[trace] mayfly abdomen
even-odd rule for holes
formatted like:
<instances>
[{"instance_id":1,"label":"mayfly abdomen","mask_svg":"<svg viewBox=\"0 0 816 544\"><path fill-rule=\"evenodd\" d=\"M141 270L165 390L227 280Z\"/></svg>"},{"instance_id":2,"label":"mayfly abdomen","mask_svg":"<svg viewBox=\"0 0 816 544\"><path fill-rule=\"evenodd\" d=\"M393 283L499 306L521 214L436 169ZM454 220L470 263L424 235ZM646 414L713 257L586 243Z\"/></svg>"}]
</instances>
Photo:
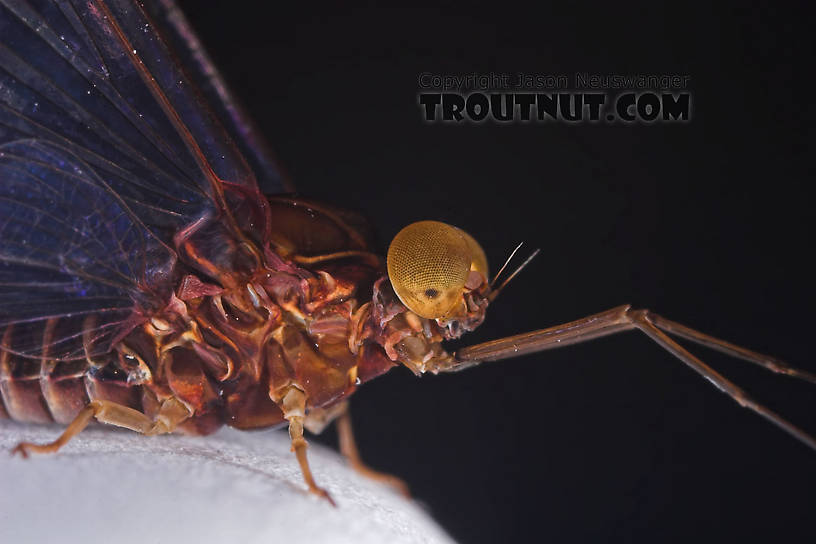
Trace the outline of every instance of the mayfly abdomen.
<instances>
[{"instance_id":1,"label":"mayfly abdomen","mask_svg":"<svg viewBox=\"0 0 816 544\"><path fill-rule=\"evenodd\" d=\"M0 395L10 418L21 422L40 423L49 423L54 421L48 409L40 383L41 365L39 361L28 359L13 355L4 350L0 354ZM8 331L4 338L8 336Z\"/></svg>"},{"instance_id":2,"label":"mayfly abdomen","mask_svg":"<svg viewBox=\"0 0 816 544\"><path fill-rule=\"evenodd\" d=\"M111 352L95 359L92 367L86 358L68 360L38 359L22 356L15 353L15 345L28 332L22 327L11 325L4 331L0 353L0 415L21 422L66 424L73 420L82 408L94 400L109 400L138 410L142 409L141 386L128 384L129 373L120 367L117 352Z\"/></svg>"}]
</instances>

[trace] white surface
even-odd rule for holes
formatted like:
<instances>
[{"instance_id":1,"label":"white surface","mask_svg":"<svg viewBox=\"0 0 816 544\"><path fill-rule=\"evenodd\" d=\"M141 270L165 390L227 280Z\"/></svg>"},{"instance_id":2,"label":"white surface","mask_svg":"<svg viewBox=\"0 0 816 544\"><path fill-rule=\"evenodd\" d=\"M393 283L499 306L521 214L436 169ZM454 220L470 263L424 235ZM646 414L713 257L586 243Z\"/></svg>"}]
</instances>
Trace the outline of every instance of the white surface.
<instances>
[{"instance_id":1,"label":"white surface","mask_svg":"<svg viewBox=\"0 0 816 544\"><path fill-rule=\"evenodd\" d=\"M312 469L319 484L327 488L339 506L335 507L307 493L285 431L245 432L225 429L209 437L160 436L150 437L96 427L87 429L55 455L32 455L28 460L10 456L9 451L20 440L40 443L52 440L60 433L59 427L26 425L0 420L0 543L37 542L87 543L100 542L178 543L187 542L310 544L315 543L449 543L453 541L418 507L389 488L363 478L349 469L335 452L312 445L309 452Z\"/></svg>"}]
</instances>

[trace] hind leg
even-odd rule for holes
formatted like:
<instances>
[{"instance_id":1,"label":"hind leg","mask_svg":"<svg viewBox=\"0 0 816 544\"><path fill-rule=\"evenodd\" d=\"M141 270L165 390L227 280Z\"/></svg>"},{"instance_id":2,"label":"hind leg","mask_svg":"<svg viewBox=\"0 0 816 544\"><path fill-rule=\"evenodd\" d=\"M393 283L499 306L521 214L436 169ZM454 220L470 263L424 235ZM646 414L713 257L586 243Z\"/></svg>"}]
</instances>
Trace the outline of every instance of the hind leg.
<instances>
[{"instance_id":1,"label":"hind leg","mask_svg":"<svg viewBox=\"0 0 816 544\"><path fill-rule=\"evenodd\" d=\"M110 401L96 400L90 402L85 406L57 439L50 443L44 444L35 444L21 441L12 451L12 455L18 453L25 458L31 453L55 453L88 425L93 417L100 422L126 428L147 435L152 435L170 433L182 422L192 415L188 408L175 398L171 398L163 402L155 420L151 420L143 413L136 410Z\"/></svg>"}]
</instances>

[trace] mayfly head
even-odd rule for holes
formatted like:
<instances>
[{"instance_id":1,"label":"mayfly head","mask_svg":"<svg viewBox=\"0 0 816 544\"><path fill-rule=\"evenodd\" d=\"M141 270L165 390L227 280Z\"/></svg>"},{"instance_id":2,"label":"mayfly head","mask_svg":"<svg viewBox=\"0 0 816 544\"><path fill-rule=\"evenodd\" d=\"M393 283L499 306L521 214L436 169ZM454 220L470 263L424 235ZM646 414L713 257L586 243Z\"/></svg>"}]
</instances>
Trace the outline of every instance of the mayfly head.
<instances>
[{"instance_id":1,"label":"mayfly head","mask_svg":"<svg viewBox=\"0 0 816 544\"><path fill-rule=\"evenodd\" d=\"M467 311L467 294L483 293L490 289L487 280L487 261L481 246L468 234L458 228L437 221L421 221L404 227L391 242L387 256L387 267L389 279L396 294L408 310L423 318L435 320L450 320L465 315Z\"/></svg>"},{"instance_id":2,"label":"mayfly head","mask_svg":"<svg viewBox=\"0 0 816 544\"><path fill-rule=\"evenodd\" d=\"M388 249L387 260L388 277L375 291L374 303L379 309L381 331L380 340L390 358L403 363L416 373L440 371L452 357L441 347L442 341L456 338L478 326L484 319L491 291L485 254L474 238L459 228L436 221L421 221L407 226L395 236Z\"/></svg>"}]
</instances>

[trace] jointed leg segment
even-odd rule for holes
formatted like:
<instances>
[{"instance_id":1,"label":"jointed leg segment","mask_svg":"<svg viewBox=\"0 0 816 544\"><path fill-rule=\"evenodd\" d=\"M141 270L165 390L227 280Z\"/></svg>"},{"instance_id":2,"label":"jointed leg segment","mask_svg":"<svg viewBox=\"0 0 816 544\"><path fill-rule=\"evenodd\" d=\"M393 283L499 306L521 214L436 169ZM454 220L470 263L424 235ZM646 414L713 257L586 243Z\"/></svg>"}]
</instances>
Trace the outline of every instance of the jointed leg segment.
<instances>
[{"instance_id":1,"label":"jointed leg segment","mask_svg":"<svg viewBox=\"0 0 816 544\"><path fill-rule=\"evenodd\" d=\"M791 366L778 359L757 353L737 345L710 336L650 312L646 312L646 317L658 328L668 333L721 352L736 358L751 362L772 372L782 374L816 383L816 374L800 369Z\"/></svg>"},{"instance_id":2,"label":"jointed leg segment","mask_svg":"<svg viewBox=\"0 0 816 544\"><path fill-rule=\"evenodd\" d=\"M13 454L18 453L25 457L30 453L55 453L88 425L93 417L100 422L126 428L147 435L163 434L172 432L179 424L190 416L189 409L178 400L172 398L163 402L155 422L137 410L110 401L96 400L89 402L79 413L56 440L47 444L34 444L26 442L21 442L12 450Z\"/></svg>"},{"instance_id":3,"label":"jointed leg segment","mask_svg":"<svg viewBox=\"0 0 816 544\"><path fill-rule=\"evenodd\" d=\"M327 491L316 484L308 464L307 453L308 442L303 438L303 425L305 417L305 409L306 397L304 392L292 386L284 396L283 401L283 407L284 417L289 421L289 432L292 448L295 453L309 491L328 500L334 507L336 504Z\"/></svg>"},{"instance_id":4,"label":"jointed leg segment","mask_svg":"<svg viewBox=\"0 0 816 544\"><path fill-rule=\"evenodd\" d=\"M471 346L456 353L453 361L442 365L436 371L455 371L484 362L493 361L583 342L596 338L628 330L637 329L643 332L662 347L708 380L742 406L765 418L812 448L816 450L816 439L756 401L734 383L710 367L669 337L666 333L672 334L758 365L768 370L816 383L816 374L792 367L778 360L713 337L661 317L646 310L631 310L630 306L625 305L568 323Z\"/></svg>"},{"instance_id":5,"label":"jointed leg segment","mask_svg":"<svg viewBox=\"0 0 816 544\"><path fill-rule=\"evenodd\" d=\"M385 483L393 487L406 497L410 497L409 489L406 483L402 480L392 475L375 470L366 465L362 460L354 438L351 421L351 417L347 402L344 402L344 408L336 421L338 435L341 452L348 461L351 466L359 473L371 479Z\"/></svg>"},{"instance_id":6,"label":"jointed leg segment","mask_svg":"<svg viewBox=\"0 0 816 544\"><path fill-rule=\"evenodd\" d=\"M330 423L335 422L338 435L340 451L354 470L366 477L386 484L391 486L406 497L410 496L408 486L400 479L392 475L374 470L365 464L362 460L355 441L352 428L349 401L343 401L327 407L310 409L303 421L303 426L309 431L315 434L322 432Z\"/></svg>"},{"instance_id":7,"label":"jointed leg segment","mask_svg":"<svg viewBox=\"0 0 816 544\"><path fill-rule=\"evenodd\" d=\"M646 334L662 347L707 379L723 392L730 396L743 407L752 411L773 423L816 451L816 439L783 418L763 405L757 402L742 389L733 382L720 374L685 349L659 329L652 320L648 311L633 312L632 317L636 327ZM743 352L754 355L749 361L754 362L770 358L739 348ZM807 373L802 370L797 373L787 373L790 375L803 378ZM729 343L720 341L723 346ZM689 339L697 341L694 337ZM766 368L767 366L757 363Z\"/></svg>"}]
</instances>

